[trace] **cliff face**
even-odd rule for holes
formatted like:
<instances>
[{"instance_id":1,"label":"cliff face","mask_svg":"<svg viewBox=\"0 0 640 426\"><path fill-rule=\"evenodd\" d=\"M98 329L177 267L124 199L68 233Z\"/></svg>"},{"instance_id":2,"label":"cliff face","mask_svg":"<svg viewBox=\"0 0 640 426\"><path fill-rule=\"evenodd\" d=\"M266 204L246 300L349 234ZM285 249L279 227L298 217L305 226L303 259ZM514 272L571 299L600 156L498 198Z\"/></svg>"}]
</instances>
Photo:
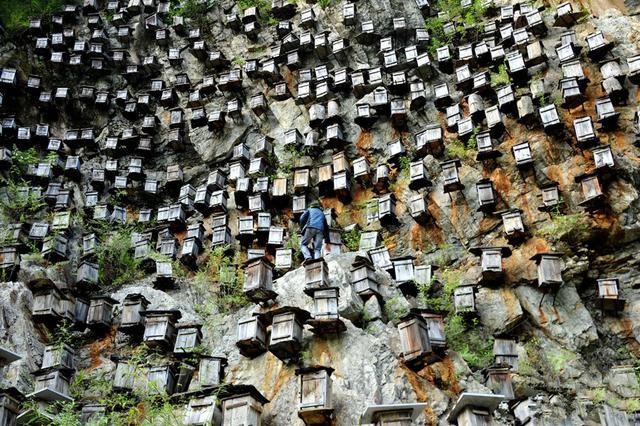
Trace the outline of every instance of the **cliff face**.
<instances>
[{"instance_id":1,"label":"cliff face","mask_svg":"<svg viewBox=\"0 0 640 426\"><path fill-rule=\"evenodd\" d=\"M439 5L459 27L448 37L440 20L411 1L359 0L353 24L344 20L345 1L283 2L297 11L286 20L265 2L257 2L261 15L255 38L234 27L228 16L236 14L250 25L251 1L170 2L167 13L154 1L136 8L134 0L123 5L126 15L97 2L102 24L92 24L92 5L43 21L43 28L7 33L0 49L2 125L0 163L2 167L2 282L0 286L0 347L22 356L3 370L3 389L13 386L26 395L38 389L33 376L41 366L46 345L74 347L75 373L68 392L75 402L53 407L58 424L76 424L85 406L100 403L112 424L182 424L199 387L199 359L206 354L226 357L225 386L210 392L222 398L233 385L253 385L268 401L261 412L263 425L303 425L298 416L300 381L295 369L312 365L331 367L334 425L356 425L368 405L426 402L414 424L444 424L461 392L513 394L490 415L496 424L523 424L528 415L538 424L622 424L640 409L640 385L637 378L640 325L639 221L638 74L626 60L639 53L640 31L637 1L584 2L585 15L568 29L554 26L555 3L540 8L546 32L500 9L510 2L486 8L473 1L469 10L443 0ZM341 240L332 235L332 253L326 255L329 285L340 290L336 309L347 330L321 337L306 328L294 359L284 362L269 351L248 359L237 348L238 321L258 315L270 325L270 311L287 306L314 312L314 299L303 292L307 277L298 252L297 195L308 204L318 197ZM149 311L176 309L182 314L178 324L202 323L202 340L188 357L150 348L121 329L125 297L143 294ZM259 305L248 301L242 291L247 244L239 245L239 220L260 213L271 213L272 235L282 227L285 239L266 244L266 235L250 239L251 249L267 248L266 259L276 261L275 248L293 248L293 265L279 269L273 283L276 299ZM117 364L114 357L133 359L140 370L157 365L193 366L192 384L171 398L155 398L142 385L129 400L112 390ZM105 327L60 322L60 318L37 320L34 299L54 287L76 305L104 294L113 298L113 320ZM441 315L448 346L418 365L406 362L398 326L413 307ZM402 291L401 279L359 240L364 232L378 231L376 247L386 248L391 259L411 256L412 266L432 265L435 279L417 283L416 293ZM509 53L522 52L527 63L523 74L496 61L459 57L459 47L491 38ZM566 30L576 31L573 48L581 70L579 103L566 105L559 82L571 73L556 51ZM194 209L195 193L216 169L229 177L222 186L229 198L225 209ZM321 95L322 70L314 70L315 100L303 97L305 71L326 64L334 86L340 69L347 69L354 87ZM363 257L371 256L380 295L365 298L354 289L351 269ZM257 194L260 176L269 178L262 209L239 204L241 180L233 176L239 163L251 171L249 196ZM476 247L509 247L501 261L504 275L488 284ZM320 166L330 164L338 172L340 151L348 158L348 191L325 191ZM545 288L534 255L560 252L562 282ZM487 71L492 83L482 90L465 86L452 70L468 63L472 76ZM441 127L443 150L421 150L416 135L433 123ZM408 82L425 82L424 105L414 109L408 84L393 85L392 71L403 71ZM616 279L620 310L604 310L599 288L602 279ZM349 46L343 51L303 45L305 28L316 37L326 31L328 44L343 39ZM496 377L498 341L513 342L511 369ZM447 82L452 105L460 104L460 120L450 120L434 89ZM618 116L615 126L600 122L596 103L608 95ZM585 38L600 30L612 47L604 55L590 54ZM511 23L528 30L527 43L512 45L498 29ZM500 157L476 160L480 135L487 130ZM442 162L458 159L459 190L449 191ZM491 210L480 209L478 182L491 182L495 197ZM406 111L392 117L389 103L379 103L377 87L386 87ZM573 120L591 116L596 138L579 138ZM372 126L359 126L359 104L367 104L380 113ZM203 224L203 236L195 254L186 251L192 224ZM555 105L560 125L546 129L538 108ZM400 65L387 63L378 38L390 36ZM474 313L460 309L460 289L473 284ZM173 265L173 285L161 286L155 262ZM427 220L416 220L410 208L416 195L425 196ZM544 212L543 191L557 184L560 203ZM430 55L432 67L419 66L407 56L411 46ZM150 81L163 81L163 88L177 88L174 102L162 101ZM526 167L517 163L513 148L528 142L531 158ZM184 219L160 218L161 208L182 203ZM440 44L451 47L451 71L434 56ZM355 162L364 157L370 166L369 180L354 177ZM602 195L583 192L585 176L596 176ZM393 221L382 216L384 194L394 195ZM495 89L512 85L514 102L502 105ZM499 105L504 131L485 117L493 105ZM364 21L372 21L375 35L368 45L359 34ZM329 110L337 100L338 113L316 122L317 105ZM539 41L546 59L533 66L531 45ZM96 279L79 280L87 261L98 269ZM524 229L507 233L512 222L503 214L512 209ZM599 156L592 148L610 148L611 164L604 168ZM29 234L35 224L49 224L48 239ZM51 47L63 27L75 30L60 47ZM245 71L236 88L225 81L236 68ZM93 254L83 246L83 237L93 234L98 239ZM285 197L274 195L274 182L287 178ZM254 172L249 160L264 154L265 169ZM73 140L73 129L92 129L94 136ZM474 112L468 103L479 92L484 111ZM310 171L309 185L296 184L301 167ZM284 82L291 97L278 98L275 82ZM327 127L338 122L344 139L338 142ZM416 40L416 29L428 27L431 40ZM211 248L226 225L231 239ZM368 84L357 85L358 70L368 70ZM264 112L251 101L259 94L266 96ZM287 134L297 128L302 138L291 146ZM92 99L81 98L84 85L96 88ZM419 183L412 174L423 169L428 185ZM180 31L181 16L187 29L200 29L199 36ZM374 175L388 164L388 183ZM105 107L94 101L100 92L109 93ZM198 124L196 113L202 106L209 120ZM172 108L181 108L185 118L173 122ZM101 221L99 207L105 205L113 216ZM52 51L64 52L63 64L52 61ZM531 101L531 118L516 106ZM138 220L144 209L151 209L153 221ZM604 63L617 57L620 67L610 71ZM41 78L39 89L26 85L33 75ZM265 135L274 148L260 154ZM375 67L382 67L383 82L375 83ZM183 175L174 181L170 171L177 165ZM404 18L405 29L394 27L393 18ZM64 236L64 248L46 247ZM398 141L404 152L395 156L392 141ZM57 97L59 87L71 89L68 97ZM466 138L463 122L474 114ZM34 410L37 395L21 411ZM193 47L200 41L206 42L204 54ZM124 64L115 58L122 50L128 55ZM187 74L190 83L182 87L179 74ZM166 28L166 45L155 37ZM273 72L267 69L270 57L278 63ZM47 103L41 95L50 91L55 100ZM163 24L150 24L155 11ZM81 58L78 66L68 62L75 54ZM145 139L151 140L152 152L144 150ZM48 44L38 49L36 40L45 38ZM214 116L223 110L221 129ZM159 181L156 194L146 185ZM100 43L105 52L88 51ZM313 23L302 16L312 9ZM142 158L141 173L133 165ZM180 59L169 58L173 47Z\"/></svg>"}]
</instances>

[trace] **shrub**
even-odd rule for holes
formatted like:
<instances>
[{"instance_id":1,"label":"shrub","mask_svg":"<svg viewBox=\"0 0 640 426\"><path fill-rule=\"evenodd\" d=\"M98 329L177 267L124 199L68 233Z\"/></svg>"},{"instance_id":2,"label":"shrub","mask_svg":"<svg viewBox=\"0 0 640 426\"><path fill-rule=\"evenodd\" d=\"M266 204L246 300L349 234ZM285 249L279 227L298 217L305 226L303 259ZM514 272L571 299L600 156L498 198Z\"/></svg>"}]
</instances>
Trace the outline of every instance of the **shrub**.
<instances>
[{"instance_id":1,"label":"shrub","mask_svg":"<svg viewBox=\"0 0 640 426\"><path fill-rule=\"evenodd\" d=\"M30 17L47 16L61 9L64 4L79 4L79 0L31 0L27 1L5 0L0 0L0 22L8 32L14 32L26 29L28 26Z\"/></svg>"},{"instance_id":2,"label":"shrub","mask_svg":"<svg viewBox=\"0 0 640 426\"><path fill-rule=\"evenodd\" d=\"M120 230L122 231L112 233L97 249L97 262L99 266L99 280L102 285L107 285L117 287L125 283L133 281L142 278L143 273L140 267L140 262L134 258L132 251L131 235L128 230Z\"/></svg>"},{"instance_id":3,"label":"shrub","mask_svg":"<svg viewBox=\"0 0 640 426\"><path fill-rule=\"evenodd\" d=\"M242 308L249 305L249 301L244 294L243 288L244 282L244 273L242 269L238 267L241 259L237 256L234 260L225 254L230 246L218 246L205 252L207 259L206 264L196 273L195 281L201 292L211 294L214 299L211 304L204 304L199 306L198 309L204 316L209 316L213 314L216 309L221 313L225 313Z\"/></svg>"},{"instance_id":4,"label":"shrub","mask_svg":"<svg viewBox=\"0 0 640 426\"><path fill-rule=\"evenodd\" d=\"M445 324L445 332L449 348L459 353L468 365L474 370L483 368L491 364L493 360L493 337L483 332L478 320L474 319L470 328L465 324L465 320L460 316L450 314Z\"/></svg>"},{"instance_id":5,"label":"shrub","mask_svg":"<svg viewBox=\"0 0 640 426\"><path fill-rule=\"evenodd\" d=\"M238 0L236 4L242 13L243 11L250 7L257 7L260 17L259 19L261 24L265 25L270 26L274 25L278 23L277 19L273 17L271 10L271 2L268 0Z\"/></svg>"},{"instance_id":6,"label":"shrub","mask_svg":"<svg viewBox=\"0 0 640 426\"><path fill-rule=\"evenodd\" d=\"M430 35L429 53L433 56L438 48L447 45L451 45L455 36L464 28L462 24L473 25L481 21L486 9L482 0L473 0L472 5L464 9L461 5L460 0L438 0L436 5L438 10L446 12L448 16L448 20L457 23L455 33L447 35L444 31L444 21L440 18L436 17L428 18L425 22L425 28L429 31Z\"/></svg>"},{"instance_id":7,"label":"shrub","mask_svg":"<svg viewBox=\"0 0 640 426\"><path fill-rule=\"evenodd\" d=\"M208 16L208 13L216 3L216 0L172 0L170 10L167 16L168 23L171 22L174 16L181 16L186 19L190 19L194 21L198 27L205 28L213 22Z\"/></svg>"},{"instance_id":8,"label":"shrub","mask_svg":"<svg viewBox=\"0 0 640 426\"><path fill-rule=\"evenodd\" d=\"M497 73L491 73L491 84L493 87L502 86L506 85L511 84L511 79L508 73L507 68L505 64L500 64Z\"/></svg>"},{"instance_id":9,"label":"shrub","mask_svg":"<svg viewBox=\"0 0 640 426\"><path fill-rule=\"evenodd\" d=\"M357 227L353 227L351 230L343 234L342 236L344 244L350 251L358 251L359 249L361 235L362 231Z\"/></svg>"},{"instance_id":10,"label":"shrub","mask_svg":"<svg viewBox=\"0 0 640 426\"><path fill-rule=\"evenodd\" d=\"M536 235L555 241L565 241L570 245L574 245L586 241L590 236L591 229L589 216L583 212L574 214L564 215L557 213L552 213L551 222L538 229Z\"/></svg>"},{"instance_id":11,"label":"shrub","mask_svg":"<svg viewBox=\"0 0 640 426\"><path fill-rule=\"evenodd\" d=\"M409 308L407 302L403 303L404 296L400 295L396 295L390 299L385 302L385 311L387 315L387 319L390 321L395 322L401 318L409 313Z\"/></svg>"},{"instance_id":12,"label":"shrub","mask_svg":"<svg viewBox=\"0 0 640 426\"><path fill-rule=\"evenodd\" d=\"M323 9L324 9L330 5L332 0L318 0L317 4Z\"/></svg>"}]
</instances>

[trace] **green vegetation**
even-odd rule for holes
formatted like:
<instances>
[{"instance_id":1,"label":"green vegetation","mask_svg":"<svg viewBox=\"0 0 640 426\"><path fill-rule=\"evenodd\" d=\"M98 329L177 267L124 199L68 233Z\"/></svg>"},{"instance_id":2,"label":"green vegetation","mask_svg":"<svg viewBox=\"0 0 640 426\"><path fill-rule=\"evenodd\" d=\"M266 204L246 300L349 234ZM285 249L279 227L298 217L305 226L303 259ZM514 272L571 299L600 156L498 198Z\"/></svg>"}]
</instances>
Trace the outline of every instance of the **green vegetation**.
<instances>
[{"instance_id":1,"label":"green vegetation","mask_svg":"<svg viewBox=\"0 0 640 426\"><path fill-rule=\"evenodd\" d=\"M246 64L246 60L242 57L235 57L232 61L233 64L238 66L242 66Z\"/></svg>"},{"instance_id":2,"label":"green vegetation","mask_svg":"<svg viewBox=\"0 0 640 426\"><path fill-rule=\"evenodd\" d=\"M559 377L564 370L567 364L577 359L577 355L570 351L563 349L557 349L559 350L550 351L546 353L546 358L551 369L555 376Z\"/></svg>"},{"instance_id":3,"label":"green vegetation","mask_svg":"<svg viewBox=\"0 0 640 426\"><path fill-rule=\"evenodd\" d=\"M79 0L31 0L27 1L5 0L0 0L0 24L10 33L19 31L28 28L30 17L47 16L61 9L64 4L79 4Z\"/></svg>"},{"instance_id":4,"label":"green vegetation","mask_svg":"<svg viewBox=\"0 0 640 426\"><path fill-rule=\"evenodd\" d=\"M289 233L289 237L284 247L292 250L292 257L294 260L300 256L301 238L300 234L294 230Z\"/></svg>"},{"instance_id":5,"label":"green vegetation","mask_svg":"<svg viewBox=\"0 0 640 426\"><path fill-rule=\"evenodd\" d=\"M453 301L455 290L460 285L461 271L448 268L444 268L440 275L441 284L435 281L419 287L419 301L431 309L448 312L445 322L445 332L449 348L459 353L472 369L480 369L485 367L493 361L493 339L481 326L480 322L474 318L469 325L462 315L456 315Z\"/></svg>"},{"instance_id":6,"label":"green vegetation","mask_svg":"<svg viewBox=\"0 0 640 426\"><path fill-rule=\"evenodd\" d=\"M318 0L317 3L322 9L324 9L328 7L331 4L332 0Z\"/></svg>"},{"instance_id":7,"label":"green vegetation","mask_svg":"<svg viewBox=\"0 0 640 426\"><path fill-rule=\"evenodd\" d=\"M445 325L445 331L449 348L459 353L468 365L473 369L478 369L485 368L493 362L493 337L491 336L482 329L478 320L474 318L469 327L461 316L450 314Z\"/></svg>"},{"instance_id":8,"label":"green vegetation","mask_svg":"<svg viewBox=\"0 0 640 426\"><path fill-rule=\"evenodd\" d=\"M256 7L258 11L259 15L259 21L262 25L271 26L276 24L280 21L273 17L271 10L271 2L268 0L238 0L236 4L242 13L248 8L252 7Z\"/></svg>"},{"instance_id":9,"label":"green vegetation","mask_svg":"<svg viewBox=\"0 0 640 426\"><path fill-rule=\"evenodd\" d=\"M492 72L490 73L491 81L491 85L494 87L502 86L506 85L511 84L511 79L508 73L507 68L505 64L500 64L497 73Z\"/></svg>"},{"instance_id":10,"label":"green vegetation","mask_svg":"<svg viewBox=\"0 0 640 426\"><path fill-rule=\"evenodd\" d=\"M26 192L23 190L31 187L22 177L29 167L37 165L40 160L37 152L34 147L27 150L19 150L14 146L12 150L12 164L6 177L0 177L0 184L6 187L0 207L0 212L2 216L8 222L23 222L34 217L45 205L41 195L36 192L30 190Z\"/></svg>"},{"instance_id":11,"label":"green vegetation","mask_svg":"<svg viewBox=\"0 0 640 426\"><path fill-rule=\"evenodd\" d=\"M402 295L396 295L390 299L385 302L385 311L387 315L387 320L394 322L398 321L398 320L409 313L409 307Z\"/></svg>"},{"instance_id":12,"label":"green vegetation","mask_svg":"<svg viewBox=\"0 0 640 426\"><path fill-rule=\"evenodd\" d=\"M476 150L475 143L475 138L470 140L466 143L457 139L456 139L446 145L446 150L447 154L450 158L467 159L471 159L475 157Z\"/></svg>"},{"instance_id":13,"label":"green vegetation","mask_svg":"<svg viewBox=\"0 0 640 426\"><path fill-rule=\"evenodd\" d=\"M584 212L572 214L563 215L558 212L553 212L551 219L551 223L545 225L537 230L536 235L557 242L561 241L565 242L571 246L584 242L589 239L591 229L589 216Z\"/></svg>"},{"instance_id":14,"label":"green vegetation","mask_svg":"<svg viewBox=\"0 0 640 426\"><path fill-rule=\"evenodd\" d=\"M106 412L105 416L90 424L94 426L121 425L137 424L151 426L161 425L165 426L182 425L182 418L178 416L178 406L172 404L169 396L160 391L155 382L150 382L146 387L135 386L132 394L116 392L112 389L113 382L108 372L96 370L80 370L75 374L70 386L70 395L76 399L89 400L106 405ZM55 426L80 426L79 407L72 402L58 403L49 405L46 412L34 401L26 401L21 408L33 410L35 418L47 414L54 418L51 424ZM136 382L146 374L144 367L160 359L158 353L148 348L145 344L141 344L132 351L128 363L132 368L131 378Z\"/></svg>"},{"instance_id":15,"label":"green vegetation","mask_svg":"<svg viewBox=\"0 0 640 426\"><path fill-rule=\"evenodd\" d=\"M117 287L123 284L142 278L143 272L140 268L140 261L134 258L133 251L133 246L131 242L131 233L126 229L124 229L113 233L105 239L102 239L103 243L97 247L97 262L99 266L99 280L102 285Z\"/></svg>"},{"instance_id":16,"label":"green vegetation","mask_svg":"<svg viewBox=\"0 0 640 426\"><path fill-rule=\"evenodd\" d=\"M358 227L353 227L349 232L343 233L342 237L344 245L351 251L358 251L360 243L360 240L362 232Z\"/></svg>"},{"instance_id":17,"label":"green vegetation","mask_svg":"<svg viewBox=\"0 0 640 426\"><path fill-rule=\"evenodd\" d=\"M629 413L633 413L640 412L640 398L630 398L625 400L626 406L626 412Z\"/></svg>"},{"instance_id":18,"label":"green vegetation","mask_svg":"<svg viewBox=\"0 0 640 426\"><path fill-rule=\"evenodd\" d=\"M447 13L449 20L455 24L455 31L446 33L444 27L446 21L438 17L434 17L428 18L425 22L425 28L429 31L430 35L429 53L434 56L437 49L444 46L451 45L454 39L459 35L463 33L465 26L469 27L477 24L481 21L486 9L483 5L483 0L473 0L472 5L466 8L461 7L460 0L438 0L436 5L438 10Z\"/></svg>"},{"instance_id":19,"label":"green vegetation","mask_svg":"<svg viewBox=\"0 0 640 426\"><path fill-rule=\"evenodd\" d=\"M408 156L404 155L399 158L399 169L401 174L404 174L408 176L410 172L410 165L411 161Z\"/></svg>"},{"instance_id":20,"label":"green vegetation","mask_svg":"<svg viewBox=\"0 0 640 426\"><path fill-rule=\"evenodd\" d=\"M195 284L201 292L211 296L210 304L200 305L196 308L199 314L207 317L214 314L216 311L220 313L227 313L244 307L249 305L249 301L244 294L243 288L244 284L244 271L237 266L242 262L238 254L233 259L226 255L230 246L218 246L212 249L209 249L205 252L206 262L195 275Z\"/></svg>"},{"instance_id":21,"label":"green vegetation","mask_svg":"<svg viewBox=\"0 0 640 426\"><path fill-rule=\"evenodd\" d=\"M172 0L169 12L167 15L167 23L172 22L174 16L180 16L186 19L190 19L195 22L196 25L206 31L208 26L212 24L213 20L208 15L208 14L217 2L217 0Z\"/></svg>"}]
</instances>

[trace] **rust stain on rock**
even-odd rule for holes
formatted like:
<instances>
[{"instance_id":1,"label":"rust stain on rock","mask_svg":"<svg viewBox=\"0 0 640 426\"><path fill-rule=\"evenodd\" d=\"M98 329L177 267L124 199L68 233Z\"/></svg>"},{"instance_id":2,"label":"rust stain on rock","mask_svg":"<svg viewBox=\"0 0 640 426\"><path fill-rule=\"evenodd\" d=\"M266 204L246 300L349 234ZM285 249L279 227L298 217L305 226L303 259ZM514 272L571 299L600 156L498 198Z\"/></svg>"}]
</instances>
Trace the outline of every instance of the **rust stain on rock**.
<instances>
[{"instance_id":1,"label":"rust stain on rock","mask_svg":"<svg viewBox=\"0 0 640 426\"><path fill-rule=\"evenodd\" d=\"M423 379L410 369L401 361L400 367L416 396L416 402L429 402L429 393L422 382ZM431 406L427 406L425 410L425 418L429 425L436 425L438 422L438 418L435 414Z\"/></svg>"},{"instance_id":2,"label":"rust stain on rock","mask_svg":"<svg viewBox=\"0 0 640 426\"><path fill-rule=\"evenodd\" d=\"M504 172L504 170L500 168L496 168L491 175L491 180L498 194L502 196L506 196L510 192L511 188L511 182L508 176Z\"/></svg>"},{"instance_id":3,"label":"rust stain on rock","mask_svg":"<svg viewBox=\"0 0 640 426\"><path fill-rule=\"evenodd\" d=\"M361 130L355 142L355 145L361 155L367 157L367 160L371 162L370 154L369 153L369 149L372 144L372 133L369 131L363 131Z\"/></svg>"},{"instance_id":4,"label":"rust stain on rock","mask_svg":"<svg viewBox=\"0 0 640 426\"><path fill-rule=\"evenodd\" d=\"M109 348L113 343L115 338L116 331L115 325L109 331L109 333L103 338L94 342L89 345L89 353L91 361L90 369L96 368L102 364L101 358L101 354L105 353L107 348Z\"/></svg>"}]
</instances>

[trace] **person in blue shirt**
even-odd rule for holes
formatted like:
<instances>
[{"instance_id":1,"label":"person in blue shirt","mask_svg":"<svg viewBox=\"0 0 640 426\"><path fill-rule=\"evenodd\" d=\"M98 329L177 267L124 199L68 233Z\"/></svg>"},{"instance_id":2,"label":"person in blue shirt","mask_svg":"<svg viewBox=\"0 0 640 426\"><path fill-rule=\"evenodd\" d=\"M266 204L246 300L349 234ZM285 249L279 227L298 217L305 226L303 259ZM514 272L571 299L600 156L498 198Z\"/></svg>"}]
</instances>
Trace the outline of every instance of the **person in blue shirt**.
<instances>
[{"instance_id":1,"label":"person in blue shirt","mask_svg":"<svg viewBox=\"0 0 640 426\"><path fill-rule=\"evenodd\" d=\"M322 240L329 241L329 229L323 212L318 202L312 202L300 218L300 225L302 230L301 251L306 261L308 260L317 259L322 257ZM309 246L313 242L313 255L310 251Z\"/></svg>"}]
</instances>

